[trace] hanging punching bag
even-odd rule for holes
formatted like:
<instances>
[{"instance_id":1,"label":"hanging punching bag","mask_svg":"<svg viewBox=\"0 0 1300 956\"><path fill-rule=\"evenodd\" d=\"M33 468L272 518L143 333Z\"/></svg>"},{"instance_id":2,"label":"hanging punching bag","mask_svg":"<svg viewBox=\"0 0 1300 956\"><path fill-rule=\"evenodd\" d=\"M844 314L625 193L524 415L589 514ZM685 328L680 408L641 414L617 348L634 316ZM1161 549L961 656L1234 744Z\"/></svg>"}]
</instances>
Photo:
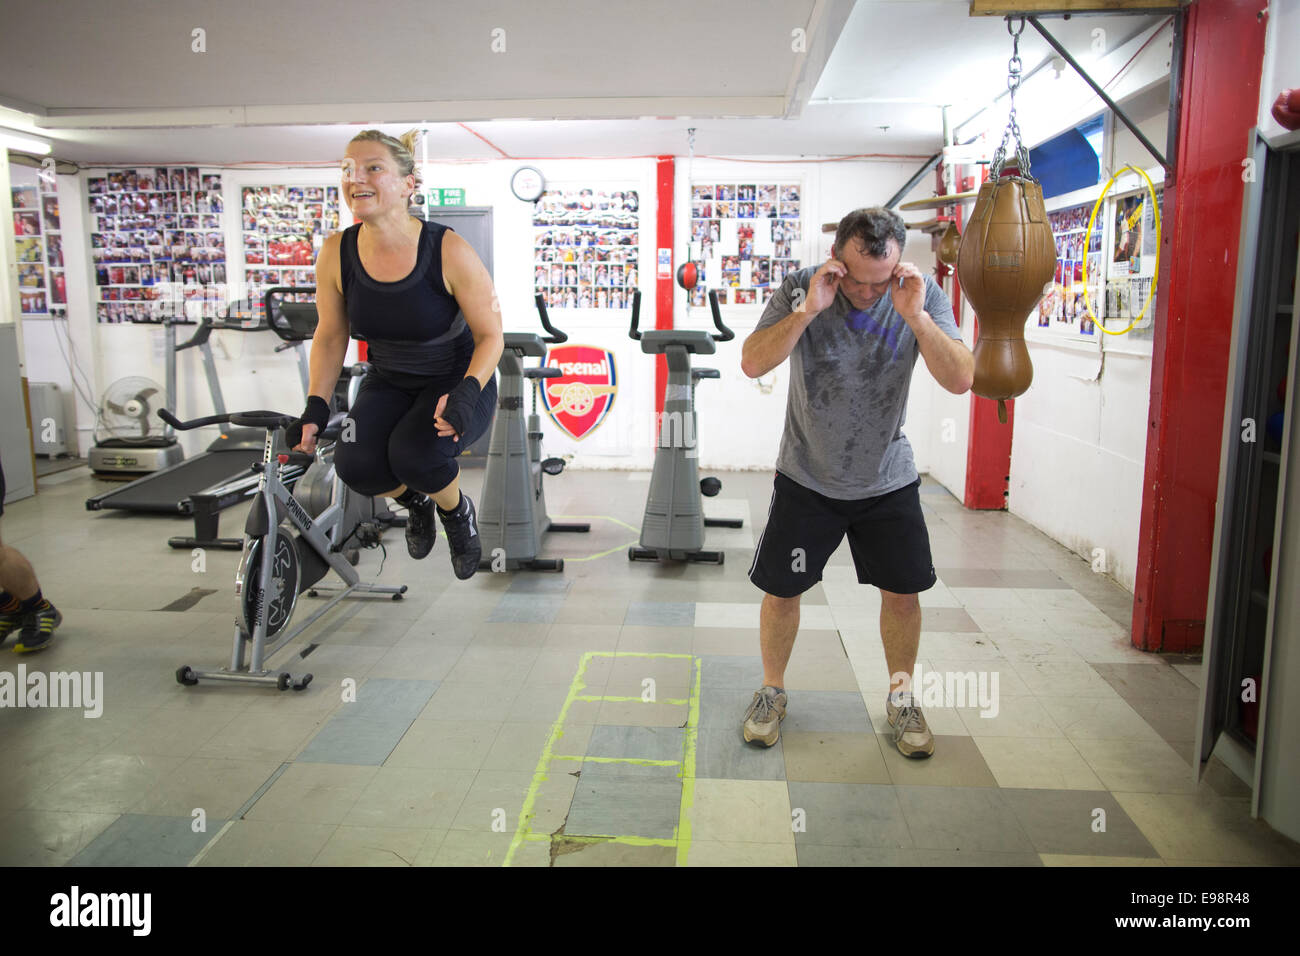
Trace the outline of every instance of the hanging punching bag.
<instances>
[{"instance_id":1,"label":"hanging punching bag","mask_svg":"<svg viewBox=\"0 0 1300 956\"><path fill-rule=\"evenodd\" d=\"M955 222L949 221L946 229L938 244L937 256L941 262L951 267L957 263L961 238Z\"/></svg>"},{"instance_id":2,"label":"hanging punching bag","mask_svg":"<svg viewBox=\"0 0 1300 956\"><path fill-rule=\"evenodd\" d=\"M1043 297L1054 277L1056 252L1054 239L1043 202L1041 185L1030 177L1006 176L983 183L962 237L956 266L961 286L979 320L979 333L973 350L975 365L973 392L982 397L998 400L998 421L1006 423L1005 400L1022 395L1032 382L1033 370L1023 334L1028 315Z\"/></svg>"},{"instance_id":3,"label":"hanging punching bag","mask_svg":"<svg viewBox=\"0 0 1300 956\"><path fill-rule=\"evenodd\" d=\"M978 396L998 400L998 422L1007 423L1005 400L1024 394L1033 380L1032 363L1022 334L1029 314L1050 287L1055 271L1056 249L1039 182L1031 176L1029 151L1024 147L1016 118L1015 95L1020 84L1022 67L1017 45L1026 20L1021 16L1019 29L1013 30L1011 15L1005 21L1013 42L1013 54L1008 64L1009 122L990 166L989 179L982 184L972 213L961 238L957 266L958 278L980 323L973 353L975 365L972 391ZM1016 175L1002 176L1006 150L1014 138Z\"/></svg>"}]
</instances>

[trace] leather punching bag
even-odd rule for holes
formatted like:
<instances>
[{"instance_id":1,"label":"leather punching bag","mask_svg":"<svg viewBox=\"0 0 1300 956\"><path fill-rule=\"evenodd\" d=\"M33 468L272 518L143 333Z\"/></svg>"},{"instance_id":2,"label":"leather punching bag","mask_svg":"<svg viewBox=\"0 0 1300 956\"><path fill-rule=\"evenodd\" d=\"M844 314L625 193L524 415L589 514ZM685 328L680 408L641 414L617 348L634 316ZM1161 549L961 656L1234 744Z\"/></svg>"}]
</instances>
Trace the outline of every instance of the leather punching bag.
<instances>
[{"instance_id":1,"label":"leather punching bag","mask_svg":"<svg viewBox=\"0 0 1300 956\"><path fill-rule=\"evenodd\" d=\"M1007 422L1005 400L1022 395L1032 383L1033 369L1023 336L1025 322L1054 280L1056 255L1055 242L1044 205L1041 186L1035 179L1016 176L1003 176L983 183L962 236L956 267L961 286L979 320L979 334L973 351L975 363L973 393L997 401L999 422Z\"/></svg>"}]
</instances>

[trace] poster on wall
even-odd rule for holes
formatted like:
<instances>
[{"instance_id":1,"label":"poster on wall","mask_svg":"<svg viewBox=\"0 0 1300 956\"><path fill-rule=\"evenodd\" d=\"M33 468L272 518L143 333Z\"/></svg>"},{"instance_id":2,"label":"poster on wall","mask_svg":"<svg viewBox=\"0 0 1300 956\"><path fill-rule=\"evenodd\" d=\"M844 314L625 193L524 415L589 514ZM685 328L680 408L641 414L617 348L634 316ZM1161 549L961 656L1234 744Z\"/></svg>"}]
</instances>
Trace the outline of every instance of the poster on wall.
<instances>
[{"instance_id":1,"label":"poster on wall","mask_svg":"<svg viewBox=\"0 0 1300 956\"><path fill-rule=\"evenodd\" d=\"M27 185L11 187L11 200L13 211L16 273L20 313L25 316L61 315L66 304L66 283L63 265L58 201L55 182L40 179L39 186Z\"/></svg>"},{"instance_id":2,"label":"poster on wall","mask_svg":"<svg viewBox=\"0 0 1300 956\"><path fill-rule=\"evenodd\" d=\"M1086 233L1093 203L1083 203L1048 212L1056 247L1056 266L1050 289L1039 302L1035 315L1031 315L1031 327L1048 337L1095 341L1099 335L1088 313L1088 301L1096 314L1102 282L1102 229L1095 227L1090 238ZM1085 255L1087 259L1087 289L1084 284Z\"/></svg>"},{"instance_id":3,"label":"poster on wall","mask_svg":"<svg viewBox=\"0 0 1300 956\"><path fill-rule=\"evenodd\" d=\"M629 309L639 280L639 197L636 189L578 186L548 189L536 203L533 216L534 250L534 292L543 295L548 309Z\"/></svg>"},{"instance_id":4,"label":"poster on wall","mask_svg":"<svg viewBox=\"0 0 1300 956\"><path fill-rule=\"evenodd\" d=\"M1083 191L1070 197L1076 202L1047 211L1058 253L1053 281L1026 327L1026 336L1040 341L1105 342L1108 348L1123 348L1126 341L1150 343L1155 313L1154 288L1157 240L1154 209L1146 189L1107 196L1098 212L1090 233L1088 227L1096 199ZM1096 327L1093 317L1099 317L1107 329L1118 330L1134 325L1124 335L1108 335ZM1162 186L1156 184L1157 203L1162 199ZM1150 301L1141 320L1134 320ZM1087 285L1084 289L1085 261Z\"/></svg>"},{"instance_id":5,"label":"poster on wall","mask_svg":"<svg viewBox=\"0 0 1300 956\"><path fill-rule=\"evenodd\" d=\"M277 184L244 186L241 191L242 237L245 297L259 302L267 289L277 286L315 286L315 259L325 237L339 228L340 199L338 186Z\"/></svg>"},{"instance_id":6,"label":"poster on wall","mask_svg":"<svg viewBox=\"0 0 1300 956\"><path fill-rule=\"evenodd\" d=\"M802 242L802 187L799 183L712 182L691 184L691 217L689 258L695 263L699 279L689 298L692 306L707 306L707 291L716 289L720 305L764 305L788 273L800 269L801 261L797 254Z\"/></svg>"},{"instance_id":7,"label":"poster on wall","mask_svg":"<svg viewBox=\"0 0 1300 956\"><path fill-rule=\"evenodd\" d=\"M1120 344L1123 340L1150 343L1153 337L1156 307L1154 283L1156 264L1157 235L1155 217L1157 208L1162 209L1163 186L1158 184L1155 191L1157 204L1154 208L1146 188L1130 195L1118 195L1106 201L1111 205L1110 218L1115 232L1111 242L1104 303L1104 318L1108 329L1122 330L1132 324L1132 329L1120 336L1106 336L1108 345Z\"/></svg>"},{"instance_id":8,"label":"poster on wall","mask_svg":"<svg viewBox=\"0 0 1300 956\"><path fill-rule=\"evenodd\" d=\"M97 320L102 323L158 323L170 315L182 322L196 322L201 316L216 317L225 308L227 273L220 174L202 174L198 167L150 167L116 170L87 178L90 233L97 297Z\"/></svg>"}]
</instances>

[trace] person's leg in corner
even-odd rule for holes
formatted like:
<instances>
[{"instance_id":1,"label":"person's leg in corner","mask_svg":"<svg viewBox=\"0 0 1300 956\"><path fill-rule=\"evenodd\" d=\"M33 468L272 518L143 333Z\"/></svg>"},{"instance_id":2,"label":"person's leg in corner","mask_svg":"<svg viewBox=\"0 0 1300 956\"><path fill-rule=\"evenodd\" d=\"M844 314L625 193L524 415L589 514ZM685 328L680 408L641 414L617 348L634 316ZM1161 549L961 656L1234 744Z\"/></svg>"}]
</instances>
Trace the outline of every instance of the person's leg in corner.
<instances>
[{"instance_id":1,"label":"person's leg in corner","mask_svg":"<svg viewBox=\"0 0 1300 956\"><path fill-rule=\"evenodd\" d=\"M765 592L760 609L760 644L764 674L762 687L756 692L742 722L745 742L756 741L770 747L779 740L779 725L785 714L789 699L784 687L785 670L792 655L800 620L801 594L820 580L824 566L843 538L845 524L830 501L777 472L768 516L749 574L752 583Z\"/></svg>"},{"instance_id":2,"label":"person's leg in corner","mask_svg":"<svg viewBox=\"0 0 1300 956\"><path fill-rule=\"evenodd\" d=\"M494 379L481 391L473 419L459 439L437 435L434 414L438 401L453 385L443 381L434 382L422 391L409 411L394 428L388 447L388 458L394 471L408 488L422 488L435 505L448 539L452 565L457 578L463 580L473 576L478 569L481 558L481 548L473 500L460 491L457 457L487 431L496 407L497 387Z\"/></svg>"},{"instance_id":3,"label":"person's leg in corner","mask_svg":"<svg viewBox=\"0 0 1300 956\"><path fill-rule=\"evenodd\" d=\"M53 632L62 622L62 615L42 594L34 569L26 557L16 549L5 545L0 539L0 641L6 640L10 633L17 631L19 635L15 650L21 652L37 651L49 646ZM0 515L2 515L5 489L2 469L0 472Z\"/></svg>"}]
</instances>

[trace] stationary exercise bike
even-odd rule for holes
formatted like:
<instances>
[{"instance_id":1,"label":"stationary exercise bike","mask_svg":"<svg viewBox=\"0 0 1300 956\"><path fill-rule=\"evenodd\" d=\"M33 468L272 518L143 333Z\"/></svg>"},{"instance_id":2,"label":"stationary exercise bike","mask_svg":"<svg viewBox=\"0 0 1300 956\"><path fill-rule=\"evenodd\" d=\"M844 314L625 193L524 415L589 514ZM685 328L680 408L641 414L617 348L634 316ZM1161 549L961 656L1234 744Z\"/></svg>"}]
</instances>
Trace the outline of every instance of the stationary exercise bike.
<instances>
[{"instance_id":1,"label":"stationary exercise bike","mask_svg":"<svg viewBox=\"0 0 1300 956\"><path fill-rule=\"evenodd\" d=\"M640 341L643 353L665 355L669 372L651 482L645 507L639 546L629 547L629 560L665 560L723 564L724 552L703 550L705 527L740 528L744 520L703 517L701 496L714 497L721 489L721 481L715 477L699 478L694 393L699 379L721 377L717 369L691 368L691 354L715 354L717 343L734 339L734 333L723 324L715 290L708 293L716 333L682 329L638 331L641 291L634 293L629 337Z\"/></svg>"},{"instance_id":2,"label":"stationary exercise bike","mask_svg":"<svg viewBox=\"0 0 1300 956\"><path fill-rule=\"evenodd\" d=\"M332 456L345 426L345 413L336 413L317 437L317 453L277 452L278 433L296 420L295 416L262 410L211 416L182 422L163 409L158 415L179 431L225 422L266 430L259 485L246 520L243 550L235 581L237 608L231 665L217 670L196 670L187 665L176 670L177 682L191 686L203 679L230 681L302 690L312 681L312 675L270 670L265 664L279 650L344 598L362 593L386 594L399 601L407 589L362 582L354 568L361 548L377 547L385 524L373 498L354 493L337 477ZM334 595L299 625L288 627L300 594L306 592L313 597L325 590ZM283 467L309 465L291 494L281 479ZM318 587L317 582L332 569L343 581L343 587ZM354 365L353 381L366 370Z\"/></svg>"},{"instance_id":3,"label":"stationary exercise bike","mask_svg":"<svg viewBox=\"0 0 1300 956\"><path fill-rule=\"evenodd\" d=\"M548 532L589 532L589 523L555 523L548 517L543 486L544 475L560 475L566 463L560 458L542 459L540 421L537 411L538 380L562 376L561 369L544 365L523 368L524 357L545 358L547 345L567 342L567 335L551 325L542 294L536 295L536 303L541 323L548 334L545 338L534 333L504 333L504 350L498 364L499 380L498 412L492 426L478 516L479 533L484 557L480 561L479 570L563 570L563 559L538 558L542 535ZM526 429L522 407L525 378L530 384L532 403Z\"/></svg>"}]
</instances>

